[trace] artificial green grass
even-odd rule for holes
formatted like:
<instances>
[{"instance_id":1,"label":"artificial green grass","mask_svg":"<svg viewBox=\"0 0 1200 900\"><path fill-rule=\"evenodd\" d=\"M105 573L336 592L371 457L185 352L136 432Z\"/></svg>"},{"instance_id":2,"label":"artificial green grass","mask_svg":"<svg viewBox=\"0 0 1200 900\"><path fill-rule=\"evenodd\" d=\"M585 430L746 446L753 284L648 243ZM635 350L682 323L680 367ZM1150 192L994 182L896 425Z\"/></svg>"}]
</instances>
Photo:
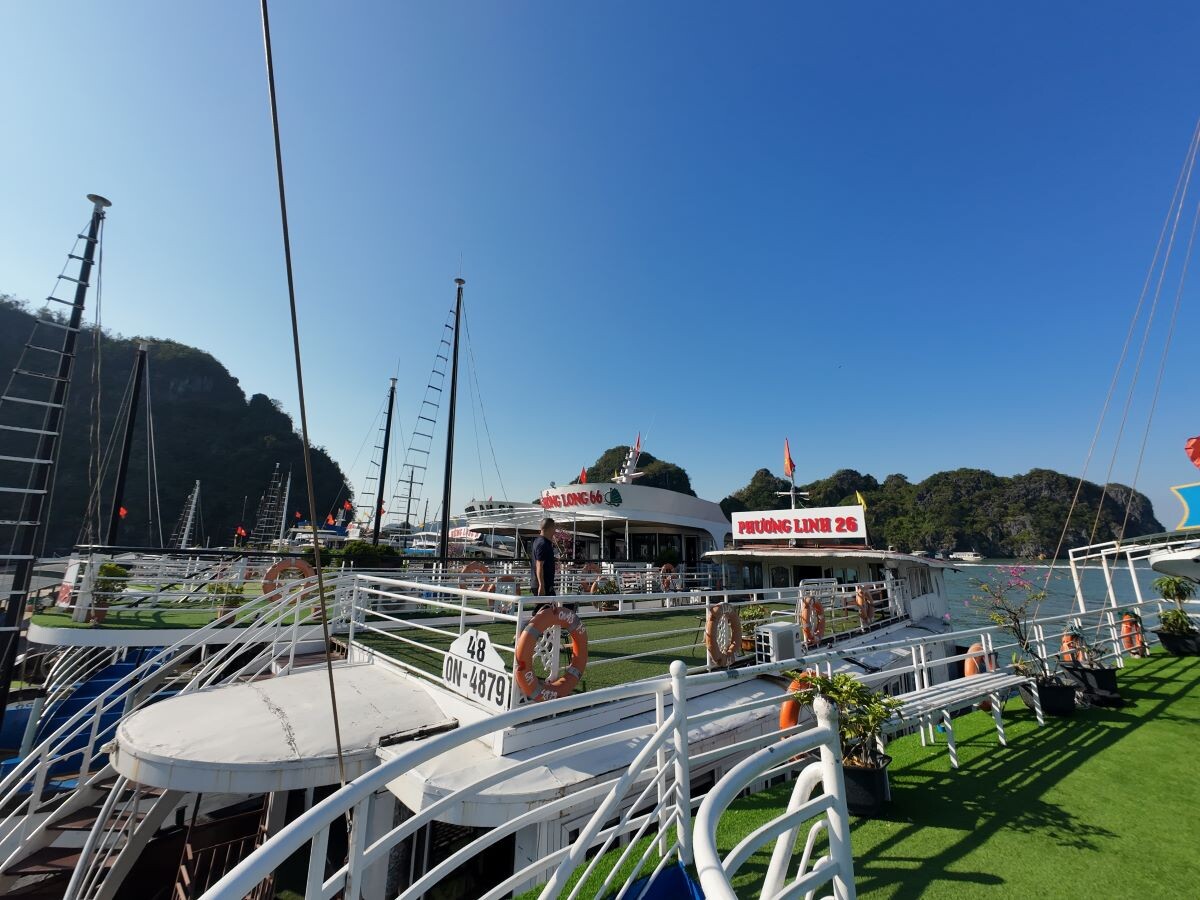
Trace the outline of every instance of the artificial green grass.
<instances>
[{"instance_id":1,"label":"artificial green grass","mask_svg":"<svg viewBox=\"0 0 1200 900\"><path fill-rule=\"evenodd\" d=\"M892 801L880 818L851 820L857 895L884 900L903 898L1024 897L1094 897L1195 896L1200 876L1195 749L1200 730L1200 660L1155 654L1147 660L1131 660L1118 676L1126 707L1081 709L1068 719L1049 718L1043 729L1017 699L1004 710L1009 747L998 747L990 714L974 712L954 720L961 768L952 770L944 743L923 748L916 734L890 743ZM719 841L723 853L787 803L789 784L736 802L722 820ZM770 848L751 859L735 877L735 888L749 897L765 872Z\"/></svg>"}]
</instances>

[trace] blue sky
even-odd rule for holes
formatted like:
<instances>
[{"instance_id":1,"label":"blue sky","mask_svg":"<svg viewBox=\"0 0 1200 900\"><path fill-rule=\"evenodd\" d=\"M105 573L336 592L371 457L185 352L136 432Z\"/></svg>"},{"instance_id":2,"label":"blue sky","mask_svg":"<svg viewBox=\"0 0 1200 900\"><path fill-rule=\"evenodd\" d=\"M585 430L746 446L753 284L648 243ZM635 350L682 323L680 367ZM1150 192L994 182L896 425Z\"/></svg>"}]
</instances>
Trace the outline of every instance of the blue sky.
<instances>
[{"instance_id":1,"label":"blue sky","mask_svg":"<svg viewBox=\"0 0 1200 900\"><path fill-rule=\"evenodd\" d=\"M1006 475L1041 466L1079 473L1195 121L1200 8L1192 4L822 4L278 3L271 10L312 432L361 484L367 461L357 454L380 410L389 375L399 374L399 422L410 430L458 274L463 274L479 381L507 494L525 500L642 431L648 451L686 466L700 495L718 500L763 466L780 471L782 438L789 436L802 481L845 467L918 479L942 468L977 465ZM0 292L43 298L87 209L86 191L112 198L106 243L104 325L119 332L179 339L214 352L249 392L265 392L296 411L257 3L170 4L122 2L2 5L4 142L0 142ZM1199 315L1188 291L1139 481L1168 527L1179 517L1168 485L1199 479L1181 447L1200 427L1190 375ZM459 418L456 501L501 493L484 436L481 478L468 393ZM1160 311L1114 478L1131 481L1169 309ZM1116 419L1088 475L1103 480Z\"/></svg>"}]
</instances>

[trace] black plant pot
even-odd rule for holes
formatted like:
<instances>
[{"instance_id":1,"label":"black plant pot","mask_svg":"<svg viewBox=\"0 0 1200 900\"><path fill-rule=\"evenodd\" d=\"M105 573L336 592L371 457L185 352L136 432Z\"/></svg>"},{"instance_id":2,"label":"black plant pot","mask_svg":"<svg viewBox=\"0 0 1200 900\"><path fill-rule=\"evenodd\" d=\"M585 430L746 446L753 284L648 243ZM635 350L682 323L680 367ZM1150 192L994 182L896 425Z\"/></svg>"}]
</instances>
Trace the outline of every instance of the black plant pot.
<instances>
[{"instance_id":1,"label":"black plant pot","mask_svg":"<svg viewBox=\"0 0 1200 900\"><path fill-rule=\"evenodd\" d=\"M1186 635L1182 635L1166 632L1160 629L1152 629L1155 634L1168 654L1175 656L1193 656L1200 655L1200 632L1194 632Z\"/></svg>"},{"instance_id":2,"label":"black plant pot","mask_svg":"<svg viewBox=\"0 0 1200 900\"><path fill-rule=\"evenodd\" d=\"M1043 712L1048 715L1063 716L1071 716L1075 709L1075 696L1076 688L1074 684L1064 685L1051 682L1040 682L1035 686L1021 685L1019 690L1023 701L1028 708L1035 709L1032 691L1037 690Z\"/></svg>"},{"instance_id":3,"label":"black plant pot","mask_svg":"<svg viewBox=\"0 0 1200 900\"><path fill-rule=\"evenodd\" d=\"M1082 690L1087 701L1093 705L1117 707L1125 704L1119 693L1116 669L1105 667L1092 668L1071 664L1062 664L1061 669Z\"/></svg>"},{"instance_id":4,"label":"black plant pot","mask_svg":"<svg viewBox=\"0 0 1200 900\"><path fill-rule=\"evenodd\" d=\"M872 816L878 813L888 797L888 781L887 768L892 761L890 756L882 755L880 759L881 764L876 767L863 767L855 765L844 764L843 769L848 811L861 816Z\"/></svg>"}]
</instances>

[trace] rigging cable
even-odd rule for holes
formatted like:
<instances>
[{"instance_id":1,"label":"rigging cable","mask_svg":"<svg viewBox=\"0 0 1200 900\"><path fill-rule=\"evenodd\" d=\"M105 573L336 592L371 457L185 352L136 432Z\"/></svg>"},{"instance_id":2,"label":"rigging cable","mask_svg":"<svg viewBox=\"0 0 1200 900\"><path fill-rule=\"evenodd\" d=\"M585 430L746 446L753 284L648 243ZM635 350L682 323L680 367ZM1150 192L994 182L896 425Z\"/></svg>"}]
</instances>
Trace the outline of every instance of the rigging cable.
<instances>
[{"instance_id":1,"label":"rigging cable","mask_svg":"<svg viewBox=\"0 0 1200 900\"><path fill-rule=\"evenodd\" d=\"M260 0L262 28L274 147L284 254L302 437L302 446L312 533L314 558L325 650L325 658L340 779L342 786L346 783L345 768L330 647L331 639L322 567L321 550L316 517L317 508L305 400L294 279L287 212L283 164L267 0Z\"/></svg>"},{"instance_id":2,"label":"rigging cable","mask_svg":"<svg viewBox=\"0 0 1200 900\"><path fill-rule=\"evenodd\" d=\"M1071 519L1078 504L1080 494L1104 425L1132 341L1159 258L1171 219L1171 211L1179 200L1180 192L1189 169L1189 158L1194 159L1197 142L1200 138L1200 119L1198 121L1176 183L1141 290L1135 310L1131 318L1120 355L1111 380L1084 462L1067 515L1043 583L1043 590L1047 589L1066 539Z\"/></svg>"},{"instance_id":3,"label":"rigging cable","mask_svg":"<svg viewBox=\"0 0 1200 900\"><path fill-rule=\"evenodd\" d=\"M148 488L147 503L158 531L158 547L164 547L162 521L157 464L156 445L150 390L151 382L149 353L145 361L145 380L148 462L147 466ZM148 530L149 537L153 539L154 526ZM153 506L149 506L152 498Z\"/></svg>"},{"instance_id":4,"label":"rigging cable","mask_svg":"<svg viewBox=\"0 0 1200 900\"><path fill-rule=\"evenodd\" d=\"M1196 208L1182 265L1171 316L1160 359L1150 407L1131 486L1131 492L1136 489L1152 423L1156 409L1169 351L1176 326L1190 261L1200 218L1200 202ZM1131 502L1125 502L1125 513L1117 539L1118 543L1123 540L1129 517Z\"/></svg>"},{"instance_id":5,"label":"rigging cable","mask_svg":"<svg viewBox=\"0 0 1200 900\"><path fill-rule=\"evenodd\" d=\"M497 459L483 403L481 391L478 385L477 367L470 338L469 322L466 312L466 304L464 300L463 311L464 337L466 336L471 375L476 381L476 388L475 392L480 398L480 411L494 466L500 485L502 498L507 500L508 496Z\"/></svg>"}]
</instances>

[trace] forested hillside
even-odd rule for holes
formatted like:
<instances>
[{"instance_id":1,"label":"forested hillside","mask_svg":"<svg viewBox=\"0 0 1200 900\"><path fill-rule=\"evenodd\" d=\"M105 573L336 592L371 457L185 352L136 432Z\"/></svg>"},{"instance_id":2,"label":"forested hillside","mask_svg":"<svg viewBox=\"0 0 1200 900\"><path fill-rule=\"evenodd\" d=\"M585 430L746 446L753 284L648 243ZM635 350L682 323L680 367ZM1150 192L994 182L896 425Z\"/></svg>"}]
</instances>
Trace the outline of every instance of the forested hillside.
<instances>
[{"instance_id":1,"label":"forested hillside","mask_svg":"<svg viewBox=\"0 0 1200 900\"><path fill-rule=\"evenodd\" d=\"M162 527L167 538L195 481L200 480L203 535L214 545L229 544L240 521L251 530L257 505L276 464L295 473L291 509L304 509L302 446L291 420L275 401L260 393L247 398L235 377L209 353L177 342L149 338L149 392L153 411ZM80 538L89 490L89 457L96 452L91 434L95 334L87 328L79 336L77 356L55 484L46 547L47 553L67 549ZM152 527L147 475L147 447L144 401L136 428L124 506L128 509L119 540L126 545L157 545L157 525ZM100 337L100 428L102 448L109 445L116 415L129 379L139 339L104 334ZM22 303L0 294L0 376L6 381L34 327L34 317ZM313 454L317 501L323 512L337 508L349 495L344 473L326 453L318 449ZM114 464L110 466L102 508L106 519L111 499Z\"/></svg>"}]
</instances>

